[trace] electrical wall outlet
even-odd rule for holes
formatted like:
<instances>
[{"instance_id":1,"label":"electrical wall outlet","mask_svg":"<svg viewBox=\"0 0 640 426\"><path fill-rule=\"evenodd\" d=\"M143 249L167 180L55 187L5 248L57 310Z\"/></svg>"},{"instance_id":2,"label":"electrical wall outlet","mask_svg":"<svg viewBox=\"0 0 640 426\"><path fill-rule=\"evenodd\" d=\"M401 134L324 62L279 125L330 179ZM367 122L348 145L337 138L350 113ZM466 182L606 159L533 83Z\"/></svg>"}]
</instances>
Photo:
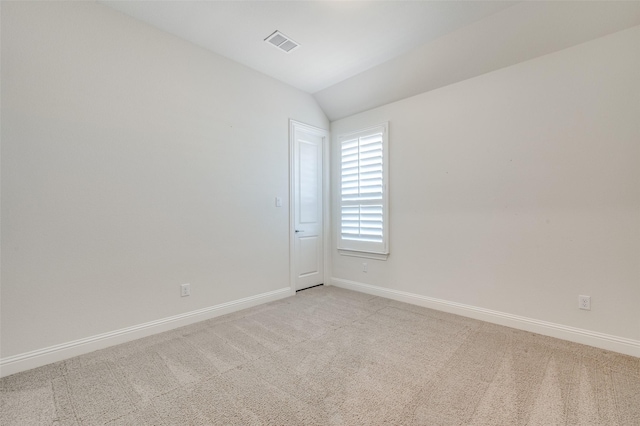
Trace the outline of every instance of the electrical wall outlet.
<instances>
[{"instance_id":1,"label":"electrical wall outlet","mask_svg":"<svg viewBox=\"0 0 640 426\"><path fill-rule=\"evenodd\" d=\"M590 310L590 296L579 295L579 309L588 310Z\"/></svg>"},{"instance_id":2,"label":"electrical wall outlet","mask_svg":"<svg viewBox=\"0 0 640 426\"><path fill-rule=\"evenodd\" d=\"M363 263L362 266L362 268L363 272L367 272L368 268L368 267L367 263Z\"/></svg>"},{"instance_id":3,"label":"electrical wall outlet","mask_svg":"<svg viewBox=\"0 0 640 426\"><path fill-rule=\"evenodd\" d=\"M185 283L180 286L181 288L181 297L190 296L190 285L189 283Z\"/></svg>"}]
</instances>

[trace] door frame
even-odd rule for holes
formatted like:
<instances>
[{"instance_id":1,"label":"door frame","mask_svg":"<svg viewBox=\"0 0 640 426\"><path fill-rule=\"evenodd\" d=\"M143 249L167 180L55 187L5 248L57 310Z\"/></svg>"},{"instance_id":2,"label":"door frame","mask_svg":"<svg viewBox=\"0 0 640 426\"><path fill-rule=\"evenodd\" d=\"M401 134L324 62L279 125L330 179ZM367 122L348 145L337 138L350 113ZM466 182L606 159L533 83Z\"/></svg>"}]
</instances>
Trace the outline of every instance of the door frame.
<instances>
[{"instance_id":1,"label":"door frame","mask_svg":"<svg viewBox=\"0 0 640 426\"><path fill-rule=\"evenodd\" d=\"M322 213L323 227L322 231L323 243L323 277L324 285L330 285L331 272L331 256L330 258L332 243L331 239L330 188L330 132L326 130L291 119L289 119L289 280L290 294L295 295L296 291L295 278L296 280L295 261L295 149L295 130L298 129L312 133L322 137Z\"/></svg>"}]
</instances>

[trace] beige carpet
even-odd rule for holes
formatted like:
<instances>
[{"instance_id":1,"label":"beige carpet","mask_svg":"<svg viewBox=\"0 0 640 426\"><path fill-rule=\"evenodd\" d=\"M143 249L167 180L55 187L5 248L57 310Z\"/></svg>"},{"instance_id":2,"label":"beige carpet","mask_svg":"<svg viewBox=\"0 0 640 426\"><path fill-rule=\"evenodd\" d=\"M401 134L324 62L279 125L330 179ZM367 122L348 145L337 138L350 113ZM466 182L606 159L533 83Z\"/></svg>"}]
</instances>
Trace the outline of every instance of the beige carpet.
<instances>
[{"instance_id":1,"label":"beige carpet","mask_svg":"<svg viewBox=\"0 0 640 426\"><path fill-rule=\"evenodd\" d=\"M384 425L640 425L640 359L332 287L319 287L301 292L293 297L1 379L2 401L0 423L4 425L253 425Z\"/></svg>"}]
</instances>

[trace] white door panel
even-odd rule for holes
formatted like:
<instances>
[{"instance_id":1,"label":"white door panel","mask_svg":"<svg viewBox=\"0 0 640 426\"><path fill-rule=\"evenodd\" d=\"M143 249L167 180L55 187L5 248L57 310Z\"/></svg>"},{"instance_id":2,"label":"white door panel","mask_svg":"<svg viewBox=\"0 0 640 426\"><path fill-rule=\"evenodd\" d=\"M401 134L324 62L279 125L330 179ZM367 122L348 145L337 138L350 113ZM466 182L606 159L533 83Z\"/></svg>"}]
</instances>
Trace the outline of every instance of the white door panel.
<instances>
[{"instance_id":1,"label":"white door panel","mask_svg":"<svg viewBox=\"0 0 640 426\"><path fill-rule=\"evenodd\" d=\"M319 214L318 209L321 205L322 200L317 198L321 193L321 187L319 188L321 181L320 176L318 176L318 158L321 162L321 142L304 140L301 136L297 141L298 145L299 155L298 173L297 174L299 185L298 197L299 217L298 224L307 224L312 225L318 223L318 218ZM305 139L313 139L308 137Z\"/></svg>"},{"instance_id":2,"label":"white door panel","mask_svg":"<svg viewBox=\"0 0 640 426\"><path fill-rule=\"evenodd\" d=\"M294 245L293 264L296 290L305 288L324 283L323 200L323 154L327 136L326 132L298 123L292 122L293 172L293 203Z\"/></svg>"},{"instance_id":3,"label":"white door panel","mask_svg":"<svg viewBox=\"0 0 640 426\"><path fill-rule=\"evenodd\" d=\"M298 237L299 245L298 274L299 277L303 277L320 273L320 267L319 262L318 249L320 244L316 235L311 237Z\"/></svg>"}]
</instances>

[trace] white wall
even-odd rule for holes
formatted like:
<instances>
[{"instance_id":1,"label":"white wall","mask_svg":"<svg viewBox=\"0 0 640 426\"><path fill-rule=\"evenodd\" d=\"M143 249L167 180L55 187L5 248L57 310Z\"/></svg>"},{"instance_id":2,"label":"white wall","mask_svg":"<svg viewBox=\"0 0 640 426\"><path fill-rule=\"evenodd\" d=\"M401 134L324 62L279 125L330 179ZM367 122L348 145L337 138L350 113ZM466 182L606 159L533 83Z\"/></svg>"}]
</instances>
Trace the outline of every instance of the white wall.
<instances>
[{"instance_id":1,"label":"white wall","mask_svg":"<svg viewBox=\"0 0 640 426\"><path fill-rule=\"evenodd\" d=\"M640 24L640 1L521 1L496 13L433 40L381 64L315 93L314 97L331 120L337 120L373 108L452 84L601 37Z\"/></svg>"},{"instance_id":2,"label":"white wall","mask_svg":"<svg viewBox=\"0 0 640 426\"><path fill-rule=\"evenodd\" d=\"M386 121L390 121L390 257L383 261L342 256L333 250L333 277L356 282L629 339L640 341L640 104L640 26L331 123L334 148L337 134ZM579 294L592 296L592 311L584 311L577 308ZM368 272L362 272L362 262L368 262Z\"/></svg>"},{"instance_id":3,"label":"white wall","mask_svg":"<svg viewBox=\"0 0 640 426\"><path fill-rule=\"evenodd\" d=\"M82 2L2 3L2 218L1 357L7 357L282 288L288 287L288 205L276 209L273 197L288 198L288 118L328 129L328 120L311 96L95 3ZM192 297L179 298L180 283L191 283Z\"/></svg>"}]
</instances>

